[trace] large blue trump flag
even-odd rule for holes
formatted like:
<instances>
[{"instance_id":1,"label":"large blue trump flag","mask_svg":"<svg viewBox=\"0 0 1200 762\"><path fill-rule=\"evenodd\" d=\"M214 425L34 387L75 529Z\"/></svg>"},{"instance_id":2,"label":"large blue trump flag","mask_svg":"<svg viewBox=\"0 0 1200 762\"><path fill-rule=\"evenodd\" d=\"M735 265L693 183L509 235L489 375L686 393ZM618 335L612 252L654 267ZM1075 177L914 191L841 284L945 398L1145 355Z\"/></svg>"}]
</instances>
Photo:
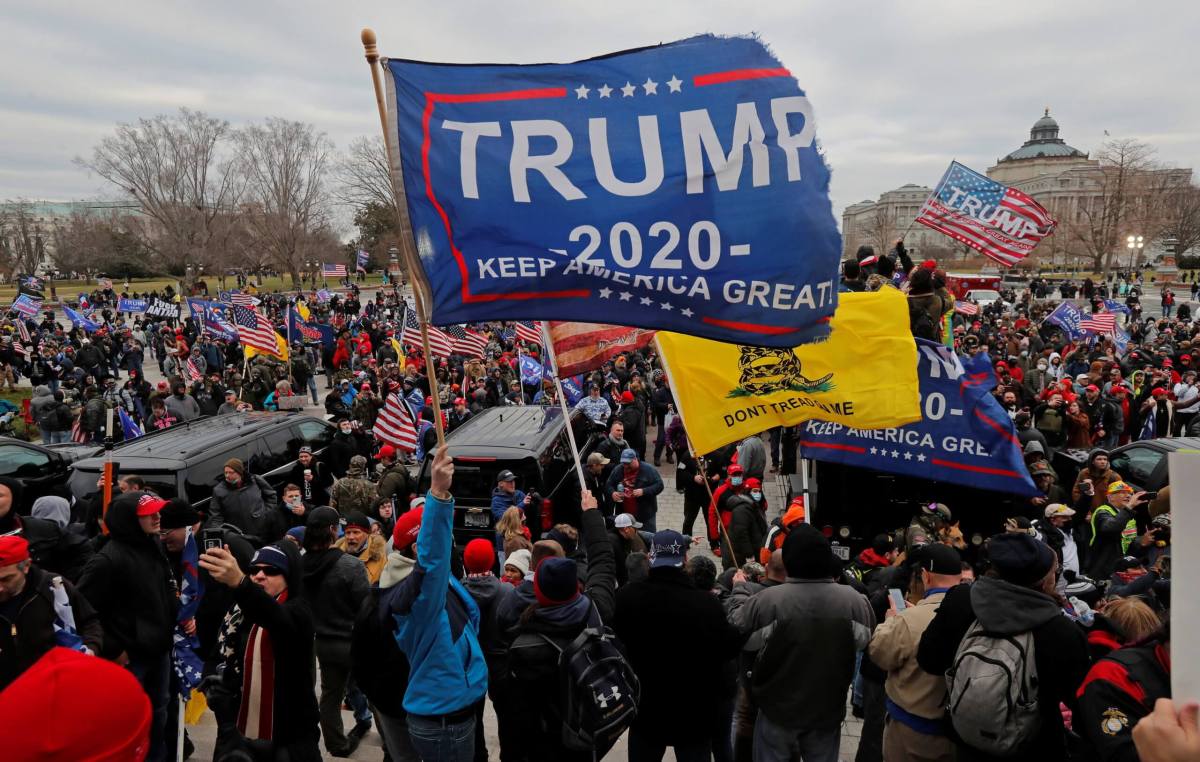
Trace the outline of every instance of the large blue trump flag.
<instances>
[{"instance_id":1,"label":"large blue trump flag","mask_svg":"<svg viewBox=\"0 0 1200 762\"><path fill-rule=\"evenodd\" d=\"M922 420L902 427L875 430L855 429L841 424L809 420L801 429L801 455L808 458L836 462L935 481L941 481L1030 497L1040 495L1023 462L1022 451L1008 415L990 392L996 384L991 362L987 353L962 358L947 347L917 338Z\"/></svg>"},{"instance_id":2,"label":"large blue trump flag","mask_svg":"<svg viewBox=\"0 0 1200 762\"><path fill-rule=\"evenodd\" d=\"M681 332L724 341L788 348L826 336L834 309L840 242L828 196L830 174L817 148L812 106L790 72L756 39L704 37L569 64L460 66L392 59L385 61L391 119L389 140L397 140L409 213L423 273L433 292L431 320L438 325L498 318L606 322Z\"/></svg>"}]
</instances>

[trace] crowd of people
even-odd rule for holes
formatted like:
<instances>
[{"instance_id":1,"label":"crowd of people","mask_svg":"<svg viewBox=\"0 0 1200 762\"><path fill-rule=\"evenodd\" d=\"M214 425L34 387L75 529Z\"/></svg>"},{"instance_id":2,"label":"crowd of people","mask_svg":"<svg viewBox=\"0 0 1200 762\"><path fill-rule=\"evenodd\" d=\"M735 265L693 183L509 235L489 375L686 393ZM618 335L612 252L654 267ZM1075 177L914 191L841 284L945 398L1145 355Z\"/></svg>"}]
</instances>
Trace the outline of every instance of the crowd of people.
<instances>
[{"instance_id":1,"label":"crowd of people","mask_svg":"<svg viewBox=\"0 0 1200 762\"><path fill-rule=\"evenodd\" d=\"M1200 752L1194 709L1170 706L1170 488L1148 499L1109 466L1110 449L1126 441L1187 431L1199 402L1191 366L1192 325L1179 316L1130 322L1126 347L1107 335L1076 343L1042 320L1052 307L1026 294L968 317L958 315L937 263L913 263L901 243L885 256L864 251L843 266L845 290L897 287L909 296L912 333L996 358L997 398L1010 413L1041 495L978 549L966 547L952 520L972 507L926 504L845 564L810 518L803 497L776 502L770 474L786 469L788 434L777 430L695 457L652 350L625 353L584 379L576 407L598 430L584 461L578 512L533 519L536 500L509 470L497 474L491 505L495 538L455 542L455 462L435 442L432 373L449 432L490 406L558 404L553 383L521 379L519 357L542 352L502 323L474 326L487 340L486 351L428 359L403 336L403 301L395 290L367 298L354 290L312 307L315 320L335 327L333 346L294 345L290 365L210 336L191 320L177 326L99 309L100 330L63 327L51 315L8 329L0 354L15 381L39 386L34 415L45 442L104 438L105 409L117 406L148 429L242 409L275 410L282 395L318 395L318 378L326 377L325 409L339 426L331 445L319 452L305 448L278 489L233 458L206 505L156 494L135 474L123 474L109 506L52 496L27 501L21 480L0 478L0 700L59 711L40 676L69 649L125 669L146 698L92 739L91 752L173 760L184 695L203 694L218 727L214 759L301 760L350 756L374 729L390 760L587 760L603 758L624 736L631 761L660 760L669 746L678 760L837 760L847 712L862 717L856 760L1190 759ZM392 392L420 401L418 447L410 453L371 439L376 417ZM40 740L0 730L0 746L22 759L46 758ZM1089 449L1069 490L1058 484L1055 453ZM683 497L683 522L677 527L658 516L658 499L671 487ZM259 309L281 325L288 297L263 293ZM140 372L148 349L167 382L151 389ZM427 459L428 489L419 489L409 462ZM498 742L488 745L484 717L490 704Z\"/></svg>"}]
</instances>

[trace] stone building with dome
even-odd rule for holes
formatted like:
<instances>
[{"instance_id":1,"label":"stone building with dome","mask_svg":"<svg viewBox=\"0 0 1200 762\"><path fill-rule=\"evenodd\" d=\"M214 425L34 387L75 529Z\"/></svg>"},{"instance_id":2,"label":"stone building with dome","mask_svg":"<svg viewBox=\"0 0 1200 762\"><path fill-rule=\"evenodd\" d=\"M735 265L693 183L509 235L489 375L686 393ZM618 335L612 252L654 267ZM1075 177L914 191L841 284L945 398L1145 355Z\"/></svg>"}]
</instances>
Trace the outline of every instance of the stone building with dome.
<instances>
[{"instance_id":1,"label":"stone building with dome","mask_svg":"<svg viewBox=\"0 0 1200 762\"><path fill-rule=\"evenodd\" d=\"M1008 185L1014 185L1046 174L1058 174L1069 169L1080 167L1098 168L1100 162L1089 158L1088 154L1067 144L1059 135L1060 128L1047 107L1043 116L1036 121L1030 131L1030 138L1018 148L999 160L986 173L990 178Z\"/></svg>"}]
</instances>

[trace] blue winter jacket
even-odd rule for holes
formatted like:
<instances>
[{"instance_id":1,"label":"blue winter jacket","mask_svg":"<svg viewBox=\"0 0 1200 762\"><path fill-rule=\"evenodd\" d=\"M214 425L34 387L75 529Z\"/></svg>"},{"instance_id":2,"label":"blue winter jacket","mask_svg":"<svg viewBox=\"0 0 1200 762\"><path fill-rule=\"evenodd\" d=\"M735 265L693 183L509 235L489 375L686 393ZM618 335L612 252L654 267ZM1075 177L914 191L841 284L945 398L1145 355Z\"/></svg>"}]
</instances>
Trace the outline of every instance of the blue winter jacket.
<instances>
[{"instance_id":1,"label":"blue winter jacket","mask_svg":"<svg viewBox=\"0 0 1200 762\"><path fill-rule=\"evenodd\" d=\"M524 512L525 508L524 503L525 493L518 489L511 495L499 487L495 487L492 494L491 511L494 523L498 522L509 507L518 507Z\"/></svg>"},{"instance_id":2,"label":"blue winter jacket","mask_svg":"<svg viewBox=\"0 0 1200 762\"><path fill-rule=\"evenodd\" d=\"M385 605L396 621L396 641L410 663L410 675L402 706L409 713L428 716L452 713L470 706L481 699L487 689L488 670L478 640L480 611L470 594L451 574L450 561L454 502L438 500L430 493L426 497L423 519L417 540L417 563L408 577L389 591Z\"/></svg>"}]
</instances>

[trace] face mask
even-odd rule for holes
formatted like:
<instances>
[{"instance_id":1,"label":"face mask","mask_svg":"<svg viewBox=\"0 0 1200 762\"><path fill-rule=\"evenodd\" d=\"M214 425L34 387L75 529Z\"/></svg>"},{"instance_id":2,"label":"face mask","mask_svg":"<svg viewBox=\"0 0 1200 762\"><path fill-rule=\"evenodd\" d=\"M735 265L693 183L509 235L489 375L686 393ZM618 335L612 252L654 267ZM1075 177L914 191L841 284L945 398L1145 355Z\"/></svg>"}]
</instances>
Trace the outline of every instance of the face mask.
<instances>
[{"instance_id":1,"label":"face mask","mask_svg":"<svg viewBox=\"0 0 1200 762\"><path fill-rule=\"evenodd\" d=\"M346 434L350 434L351 432L351 427L347 426L343 427L340 427L340 429L341 433Z\"/></svg>"},{"instance_id":2,"label":"face mask","mask_svg":"<svg viewBox=\"0 0 1200 762\"><path fill-rule=\"evenodd\" d=\"M1044 363L1038 363L1037 368L1042 371L1046 370L1048 366Z\"/></svg>"},{"instance_id":3,"label":"face mask","mask_svg":"<svg viewBox=\"0 0 1200 762\"><path fill-rule=\"evenodd\" d=\"M731 477L731 484L735 486L740 486L743 482L743 477Z\"/></svg>"},{"instance_id":4,"label":"face mask","mask_svg":"<svg viewBox=\"0 0 1200 762\"><path fill-rule=\"evenodd\" d=\"M751 492L751 496L754 501L760 501L762 497L762 493L756 490Z\"/></svg>"}]
</instances>

